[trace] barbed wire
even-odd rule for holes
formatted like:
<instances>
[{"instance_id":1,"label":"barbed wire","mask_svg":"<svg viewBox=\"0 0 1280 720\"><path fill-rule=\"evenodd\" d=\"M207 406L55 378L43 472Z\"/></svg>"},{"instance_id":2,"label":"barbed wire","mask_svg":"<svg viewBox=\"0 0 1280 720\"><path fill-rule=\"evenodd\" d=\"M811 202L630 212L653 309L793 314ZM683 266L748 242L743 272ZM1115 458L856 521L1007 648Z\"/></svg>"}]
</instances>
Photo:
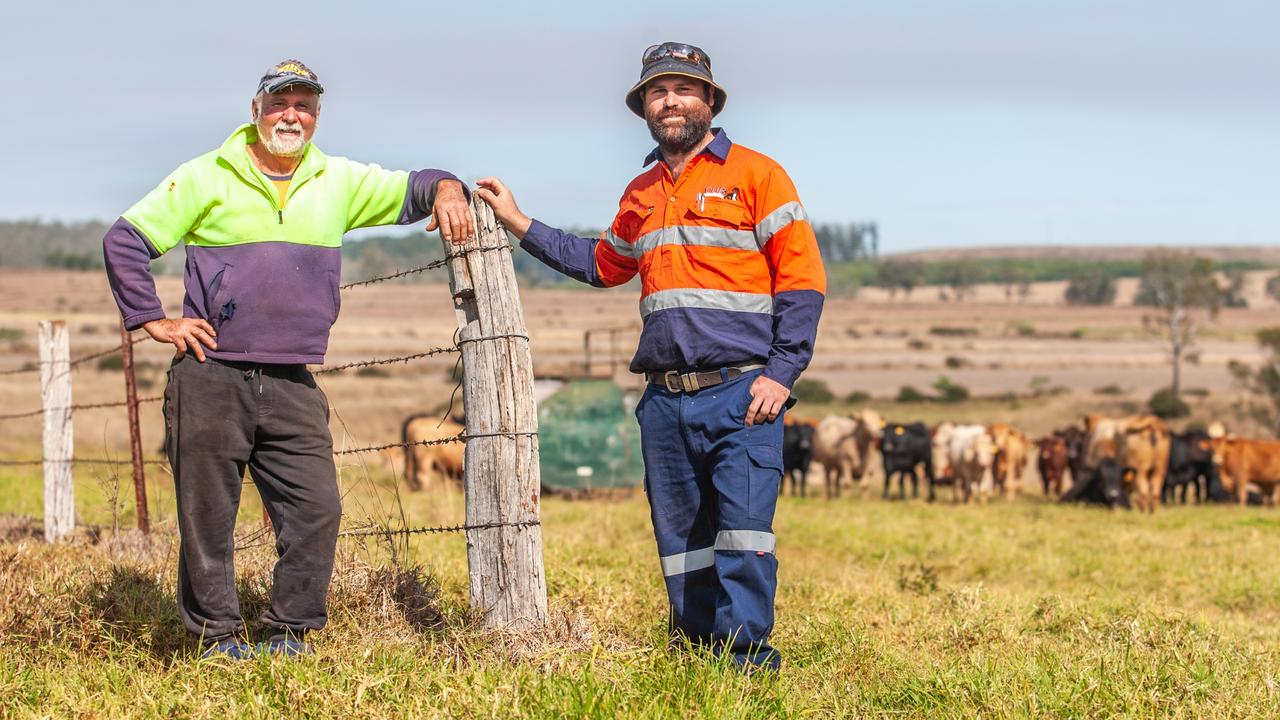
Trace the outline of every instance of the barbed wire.
<instances>
[{"instance_id":1,"label":"barbed wire","mask_svg":"<svg viewBox=\"0 0 1280 720\"><path fill-rule=\"evenodd\" d=\"M450 347L436 347L424 352L391 358L354 362L338 366L326 367L317 370L312 373L318 375L334 373L350 369L398 363L407 363L412 360L443 354L460 352L458 346Z\"/></svg>"},{"instance_id":2,"label":"barbed wire","mask_svg":"<svg viewBox=\"0 0 1280 720\"><path fill-rule=\"evenodd\" d=\"M0 460L0 466L30 466L41 465L47 462L78 464L117 465L132 465L132 459L88 458L72 458L59 460L36 459L24 460ZM151 465L168 466L167 461L157 460L145 460L141 461L145 465Z\"/></svg>"},{"instance_id":3,"label":"barbed wire","mask_svg":"<svg viewBox=\"0 0 1280 720\"><path fill-rule=\"evenodd\" d=\"M414 535L455 533L506 527L532 527L541 525L540 520L529 520L527 521L479 523L442 526L423 526L400 528L389 528L374 526L365 526L339 532L338 538L367 537L385 537L389 542L392 537L406 537ZM270 526L264 526L240 538L235 547L236 551L268 546L274 543L269 541L255 542L273 531Z\"/></svg>"},{"instance_id":4,"label":"barbed wire","mask_svg":"<svg viewBox=\"0 0 1280 720\"><path fill-rule=\"evenodd\" d=\"M476 433L462 433L441 438L408 442L404 442L335 451L336 456L375 452L396 448L408 449L419 446L432 446L466 442L470 439L486 437L504 437L535 436L539 434L535 431L500 431L496 432Z\"/></svg>"},{"instance_id":5,"label":"barbed wire","mask_svg":"<svg viewBox=\"0 0 1280 720\"><path fill-rule=\"evenodd\" d=\"M106 350L75 358L69 361L68 366L73 369L87 362L114 354L122 351L124 347L124 342ZM42 365L46 364L46 361L36 361L19 368L0 371L0 376L37 372ZM147 339L147 336L131 337L129 344L134 345Z\"/></svg>"},{"instance_id":6,"label":"barbed wire","mask_svg":"<svg viewBox=\"0 0 1280 720\"><path fill-rule=\"evenodd\" d=\"M75 404L56 408L42 409L20 413L0 415L0 421L39 416L49 412L70 411L122 407L126 407L129 403L125 401L115 401L96 403ZM139 405L147 403L159 402L163 400L163 396L150 396L137 399Z\"/></svg>"},{"instance_id":7,"label":"barbed wire","mask_svg":"<svg viewBox=\"0 0 1280 720\"><path fill-rule=\"evenodd\" d=\"M340 285L339 290L345 290L357 287L370 285L445 267L451 260L475 252L481 252L497 250L512 250L512 246L508 244L494 246L484 246L447 254L444 258L432 261L424 265L381 276L377 276L364 280Z\"/></svg>"}]
</instances>

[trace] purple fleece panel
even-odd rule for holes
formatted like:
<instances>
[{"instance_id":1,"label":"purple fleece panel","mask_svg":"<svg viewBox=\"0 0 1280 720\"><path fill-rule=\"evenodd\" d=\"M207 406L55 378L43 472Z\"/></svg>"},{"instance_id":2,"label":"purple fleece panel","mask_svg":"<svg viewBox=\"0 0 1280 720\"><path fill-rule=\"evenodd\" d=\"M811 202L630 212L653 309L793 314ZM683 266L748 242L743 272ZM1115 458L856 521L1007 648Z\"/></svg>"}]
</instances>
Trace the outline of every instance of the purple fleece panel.
<instances>
[{"instance_id":1,"label":"purple fleece panel","mask_svg":"<svg viewBox=\"0 0 1280 720\"><path fill-rule=\"evenodd\" d=\"M432 169L411 171L405 201L396 224L402 225L411 224L430 216L433 211L436 187L441 180L459 180L456 176L444 170ZM470 202L470 192L465 183L461 183L464 194Z\"/></svg>"},{"instance_id":2,"label":"purple fleece panel","mask_svg":"<svg viewBox=\"0 0 1280 720\"><path fill-rule=\"evenodd\" d=\"M146 237L126 219L120 218L113 224L104 237L103 246L105 265L110 287L127 329L131 331L150 321L165 318L162 305L157 295L153 276L150 271L150 260L160 255Z\"/></svg>"},{"instance_id":3,"label":"purple fleece panel","mask_svg":"<svg viewBox=\"0 0 1280 720\"><path fill-rule=\"evenodd\" d=\"M218 350L205 353L218 359L274 364L322 364L331 327L340 309L339 281L341 265L340 248L281 242L262 242L220 247L186 246L187 258L185 280L184 316L207 319L217 332Z\"/></svg>"},{"instance_id":4,"label":"purple fleece panel","mask_svg":"<svg viewBox=\"0 0 1280 720\"><path fill-rule=\"evenodd\" d=\"M534 219L520 244L522 248L551 268L573 279L598 287L605 287L598 275L595 259L596 240L576 236L551 227Z\"/></svg>"}]
</instances>

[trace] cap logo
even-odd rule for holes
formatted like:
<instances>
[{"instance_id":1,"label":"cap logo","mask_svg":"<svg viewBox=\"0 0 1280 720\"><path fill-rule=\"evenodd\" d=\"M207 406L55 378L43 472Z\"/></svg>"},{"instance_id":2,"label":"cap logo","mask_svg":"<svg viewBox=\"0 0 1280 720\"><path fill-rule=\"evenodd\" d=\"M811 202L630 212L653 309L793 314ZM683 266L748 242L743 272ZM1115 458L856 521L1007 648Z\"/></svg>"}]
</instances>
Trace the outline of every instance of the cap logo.
<instances>
[{"instance_id":1,"label":"cap logo","mask_svg":"<svg viewBox=\"0 0 1280 720\"><path fill-rule=\"evenodd\" d=\"M284 73L291 73L299 75L310 76L311 72L299 64L290 62L279 65L275 68L275 72L283 74Z\"/></svg>"}]
</instances>

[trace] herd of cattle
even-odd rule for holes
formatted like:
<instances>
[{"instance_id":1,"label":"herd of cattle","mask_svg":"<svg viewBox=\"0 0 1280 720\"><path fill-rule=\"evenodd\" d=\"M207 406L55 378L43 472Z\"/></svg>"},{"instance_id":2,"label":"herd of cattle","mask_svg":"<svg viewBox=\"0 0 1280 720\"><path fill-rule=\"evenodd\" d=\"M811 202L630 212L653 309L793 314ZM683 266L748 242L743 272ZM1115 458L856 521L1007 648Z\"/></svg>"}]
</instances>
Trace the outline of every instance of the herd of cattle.
<instances>
[{"instance_id":1,"label":"herd of cattle","mask_svg":"<svg viewBox=\"0 0 1280 720\"><path fill-rule=\"evenodd\" d=\"M811 463L822 465L826 497L839 497L842 487L859 487L864 498L870 491L871 470L878 455L884 478L882 497L889 498L892 481L897 480L897 497L905 499L908 480L915 498L924 482L929 502L936 499L939 488L949 487L954 502L986 501L995 494L1013 498L1023 489L1034 458L1045 496L1065 502L1083 502L1153 511L1163 502L1179 499L1185 504L1189 490L1197 503L1210 500L1273 505L1280 499L1280 442L1231 437L1218 422L1205 429L1173 433L1163 420L1149 415L1113 418L1090 414L1076 424L1035 440L1005 422L988 425L941 423L931 428L921 423L886 423L875 410L866 409L851 416L830 416L816 423L788 418L784 430L784 485L789 482L792 494L804 496ZM402 424L406 480L412 489L422 489L435 476L461 483L464 451L462 443L423 445L419 442L443 439L462 433L461 418L438 418L423 414L410 416Z\"/></svg>"},{"instance_id":2,"label":"herd of cattle","mask_svg":"<svg viewBox=\"0 0 1280 720\"><path fill-rule=\"evenodd\" d=\"M1081 502L1128 508L1132 504L1149 513L1181 492L1181 503L1193 489L1195 501L1236 499L1241 505L1251 502L1273 505L1280 496L1280 442L1230 437L1218 422L1207 429L1173 433L1162 419L1148 415L1115 418L1089 414L1078 423L1035 440L1008 424L979 425L944 422L931 428L921 423L886 423L873 409L847 416L830 416L817 423L788 419L784 431L784 485L790 482L792 494L804 495L809 467L815 461L823 467L826 498L838 497L842 487L858 486L866 497L875 454L880 456L884 481L882 496L888 498L895 478L898 498L905 499L907 480L917 498L921 481L926 484L928 501L935 501L939 487L950 487L953 502L987 501L993 494L1013 498L1024 486L1029 465L1034 457L1045 496L1065 502Z\"/></svg>"}]
</instances>

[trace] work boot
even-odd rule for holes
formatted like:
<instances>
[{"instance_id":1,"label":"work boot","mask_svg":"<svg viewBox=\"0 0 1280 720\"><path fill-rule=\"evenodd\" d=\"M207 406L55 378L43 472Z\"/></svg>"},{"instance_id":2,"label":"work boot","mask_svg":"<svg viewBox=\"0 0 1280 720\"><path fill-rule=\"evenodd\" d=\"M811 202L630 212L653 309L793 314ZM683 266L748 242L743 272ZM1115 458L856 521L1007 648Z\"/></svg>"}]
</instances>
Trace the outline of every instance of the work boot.
<instances>
[{"instance_id":1,"label":"work boot","mask_svg":"<svg viewBox=\"0 0 1280 720\"><path fill-rule=\"evenodd\" d=\"M207 644L199 659L215 659L246 660L253 658L255 654L255 649L252 645L233 639L226 639Z\"/></svg>"}]
</instances>

